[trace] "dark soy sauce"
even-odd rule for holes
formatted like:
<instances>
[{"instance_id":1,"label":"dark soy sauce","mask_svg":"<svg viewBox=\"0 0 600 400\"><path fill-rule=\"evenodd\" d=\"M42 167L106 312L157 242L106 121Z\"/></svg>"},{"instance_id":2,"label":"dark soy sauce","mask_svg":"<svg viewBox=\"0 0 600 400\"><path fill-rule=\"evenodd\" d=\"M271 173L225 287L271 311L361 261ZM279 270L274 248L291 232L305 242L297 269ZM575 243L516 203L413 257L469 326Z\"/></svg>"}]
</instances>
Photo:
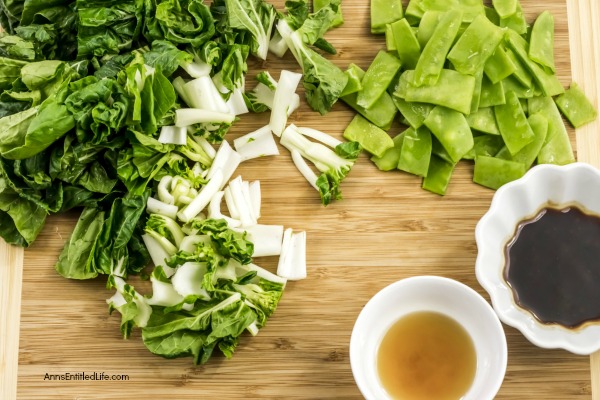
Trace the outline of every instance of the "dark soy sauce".
<instances>
[{"instance_id":1,"label":"dark soy sauce","mask_svg":"<svg viewBox=\"0 0 600 400\"><path fill-rule=\"evenodd\" d=\"M515 235L505 248L506 265L503 276L512 289L517 304L528 310L543 323L555 323L571 328L577 327L589 321L600 320L600 217L585 212L575 206L558 209L547 206L534 217L523 221L518 225Z\"/></svg>"}]
</instances>

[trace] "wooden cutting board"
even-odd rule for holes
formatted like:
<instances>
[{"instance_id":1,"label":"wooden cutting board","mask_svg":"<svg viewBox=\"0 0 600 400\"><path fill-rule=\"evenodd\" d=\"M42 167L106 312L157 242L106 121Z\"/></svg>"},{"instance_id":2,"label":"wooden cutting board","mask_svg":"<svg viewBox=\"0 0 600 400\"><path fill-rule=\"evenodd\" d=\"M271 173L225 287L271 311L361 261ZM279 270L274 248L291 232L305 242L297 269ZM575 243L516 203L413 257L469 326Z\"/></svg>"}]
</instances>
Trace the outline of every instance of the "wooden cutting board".
<instances>
[{"instance_id":1,"label":"wooden cutting board","mask_svg":"<svg viewBox=\"0 0 600 400\"><path fill-rule=\"evenodd\" d=\"M246 162L236 171L249 180L260 179L263 190L263 223L274 223L308 231L308 279L289 284L277 311L257 337L244 336L232 360L216 356L205 366L194 366L189 358L168 360L154 356L144 348L138 331L127 341L120 338L118 315L108 316L105 301L110 295L103 278L84 282L64 280L55 273L53 265L78 216L74 213L50 218L35 244L24 252L0 243L0 399L128 399L140 397L186 399L361 399L350 369L348 350L352 325L364 305L377 291L397 280L414 275L442 275L466 283L488 298L475 279L474 266L477 251L474 236L475 225L488 208L493 192L472 183L472 164L461 163L454 174L447 196L440 197L421 190L419 179L400 172L381 173L362 155L343 186L344 200L324 208L319 204L318 195L295 170L285 149L280 156ZM505 325L509 349L508 370L497 399L600 399L600 356L581 357L562 350L537 349L515 330ZM521 0L529 20L548 8L556 18L556 49L558 72L562 83L567 86L574 77L598 106L600 62L600 2L593 0L550 0L543 2ZM378 50L384 47L384 38L369 34L369 8L367 0L343 0L343 8L346 24L327 35L339 52L334 61L343 68L353 61L365 69ZM303 105L290 122L319 129L339 137L354 114L342 103L322 118ZM599 122L577 131L569 129L579 160L600 166ZM127 381L45 381L46 373L127 375ZM248 80L260 69L276 71L282 68L299 70L289 55L282 60L272 57L264 64L253 63ZM266 124L266 115L243 117L229 139ZM257 259L257 263L273 270L276 264L274 259Z\"/></svg>"}]
</instances>

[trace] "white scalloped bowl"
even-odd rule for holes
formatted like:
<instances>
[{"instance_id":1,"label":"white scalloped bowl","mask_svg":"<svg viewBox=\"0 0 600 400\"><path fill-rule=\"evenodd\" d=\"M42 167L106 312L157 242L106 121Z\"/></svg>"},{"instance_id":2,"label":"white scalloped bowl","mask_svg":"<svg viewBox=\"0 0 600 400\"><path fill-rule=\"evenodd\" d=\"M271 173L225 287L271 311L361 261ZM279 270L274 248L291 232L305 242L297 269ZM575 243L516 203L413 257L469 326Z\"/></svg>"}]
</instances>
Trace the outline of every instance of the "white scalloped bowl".
<instances>
[{"instance_id":1,"label":"white scalloped bowl","mask_svg":"<svg viewBox=\"0 0 600 400\"><path fill-rule=\"evenodd\" d=\"M583 163L575 163L564 166L544 165L535 166L520 179L509 183L498 189L493 198L490 208L477 224L475 235L478 249L476 264L476 275L479 282L489 294L495 311L503 322L519 330L532 343L543 348L561 348L576 354L588 355L600 349L600 321L587 323L581 327L570 329L557 324L544 324L539 322L532 313L516 304L512 290L504 280L503 273L505 260L504 251L506 244L513 236L517 226L522 220L534 216L545 205L549 203L560 206L577 203L591 212L600 215L600 171L590 165Z\"/></svg>"}]
</instances>

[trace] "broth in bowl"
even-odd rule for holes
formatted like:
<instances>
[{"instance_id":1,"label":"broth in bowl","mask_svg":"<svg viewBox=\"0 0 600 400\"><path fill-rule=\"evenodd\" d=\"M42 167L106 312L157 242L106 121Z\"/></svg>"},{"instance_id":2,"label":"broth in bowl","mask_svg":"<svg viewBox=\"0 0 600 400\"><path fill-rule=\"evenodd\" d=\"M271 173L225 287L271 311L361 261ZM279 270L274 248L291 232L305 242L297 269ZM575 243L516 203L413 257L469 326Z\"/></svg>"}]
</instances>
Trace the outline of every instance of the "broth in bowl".
<instances>
[{"instance_id":1,"label":"broth in bowl","mask_svg":"<svg viewBox=\"0 0 600 400\"><path fill-rule=\"evenodd\" d=\"M379 378L383 386L393 399L420 399L459 400L466 394L473 382L476 372L477 360L474 343L467 331L455 320L441 313L426 311L410 313L401 318L392 325L383 338L378 350L377 367Z\"/></svg>"}]
</instances>

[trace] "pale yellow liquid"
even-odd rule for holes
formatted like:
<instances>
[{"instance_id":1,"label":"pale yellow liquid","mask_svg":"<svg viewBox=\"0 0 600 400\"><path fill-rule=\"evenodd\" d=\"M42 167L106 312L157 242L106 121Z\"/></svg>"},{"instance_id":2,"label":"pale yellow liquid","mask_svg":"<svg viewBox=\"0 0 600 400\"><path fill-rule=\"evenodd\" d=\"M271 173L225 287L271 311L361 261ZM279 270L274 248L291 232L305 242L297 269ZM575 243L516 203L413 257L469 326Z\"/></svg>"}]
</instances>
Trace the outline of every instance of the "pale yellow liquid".
<instances>
[{"instance_id":1,"label":"pale yellow liquid","mask_svg":"<svg viewBox=\"0 0 600 400\"><path fill-rule=\"evenodd\" d=\"M466 330L454 320L444 315L433 312L418 312L402 317L388 330L380 345L377 356L377 368L380 381L392 398L399 400L459 400L465 395L474 380L477 362L474 344Z\"/></svg>"}]
</instances>

